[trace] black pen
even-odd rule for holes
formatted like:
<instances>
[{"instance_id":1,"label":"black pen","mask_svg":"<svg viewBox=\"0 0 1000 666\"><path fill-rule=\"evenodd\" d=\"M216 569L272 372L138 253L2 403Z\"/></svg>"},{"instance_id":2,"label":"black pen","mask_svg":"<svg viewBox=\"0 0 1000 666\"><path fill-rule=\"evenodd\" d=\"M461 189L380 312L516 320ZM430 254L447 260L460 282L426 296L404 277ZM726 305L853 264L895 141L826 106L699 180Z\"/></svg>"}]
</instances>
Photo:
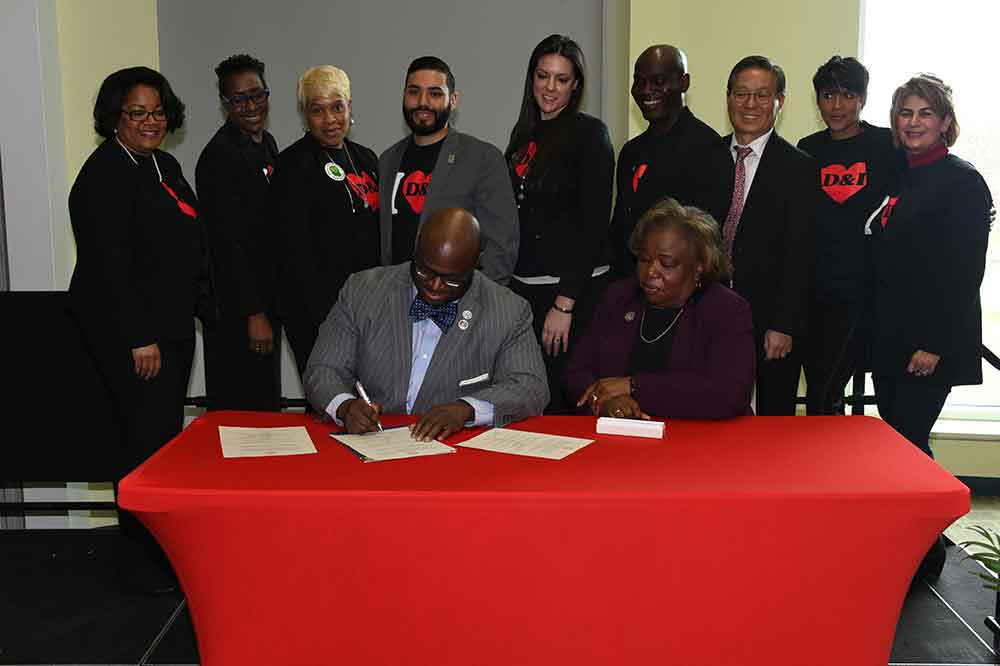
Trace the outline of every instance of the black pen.
<instances>
[{"instance_id":1,"label":"black pen","mask_svg":"<svg viewBox=\"0 0 1000 666\"><path fill-rule=\"evenodd\" d=\"M357 391L360 396L369 407L372 407L372 402L360 381L358 380L355 385ZM379 419L375 420L378 426L379 432L385 432L381 424Z\"/></svg>"}]
</instances>

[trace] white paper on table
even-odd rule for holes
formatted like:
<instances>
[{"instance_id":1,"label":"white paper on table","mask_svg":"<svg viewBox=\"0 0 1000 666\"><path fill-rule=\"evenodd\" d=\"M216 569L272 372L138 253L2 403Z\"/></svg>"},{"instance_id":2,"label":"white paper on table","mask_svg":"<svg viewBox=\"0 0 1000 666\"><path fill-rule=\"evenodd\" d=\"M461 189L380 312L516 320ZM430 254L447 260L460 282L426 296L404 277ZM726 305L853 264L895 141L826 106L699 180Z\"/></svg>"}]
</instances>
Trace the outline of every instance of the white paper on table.
<instances>
[{"instance_id":1,"label":"white paper on table","mask_svg":"<svg viewBox=\"0 0 1000 666\"><path fill-rule=\"evenodd\" d=\"M460 446L496 452L560 460L567 457L595 440L499 428L494 428L458 444Z\"/></svg>"},{"instance_id":2,"label":"white paper on table","mask_svg":"<svg viewBox=\"0 0 1000 666\"><path fill-rule=\"evenodd\" d=\"M367 462L402 459L423 456L450 453L454 453L456 449L435 440L428 442L421 442L412 438L409 428L405 427L387 429L382 432L373 432L357 435L333 433L330 436L356 452Z\"/></svg>"},{"instance_id":3,"label":"white paper on table","mask_svg":"<svg viewBox=\"0 0 1000 666\"><path fill-rule=\"evenodd\" d=\"M307 454L318 453L305 426L276 427L269 428L218 426L223 455L226 458Z\"/></svg>"}]
</instances>

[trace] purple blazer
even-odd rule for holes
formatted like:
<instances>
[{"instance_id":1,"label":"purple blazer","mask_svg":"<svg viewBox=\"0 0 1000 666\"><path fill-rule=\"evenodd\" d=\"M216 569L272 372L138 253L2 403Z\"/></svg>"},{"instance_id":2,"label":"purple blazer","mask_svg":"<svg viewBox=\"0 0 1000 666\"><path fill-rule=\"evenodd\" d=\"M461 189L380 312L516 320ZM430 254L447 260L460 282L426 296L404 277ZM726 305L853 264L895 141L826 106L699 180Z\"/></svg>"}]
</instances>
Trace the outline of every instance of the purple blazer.
<instances>
[{"instance_id":1,"label":"purple blazer","mask_svg":"<svg viewBox=\"0 0 1000 666\"><path fill-rule=\"evenodd\" d=\"M678 321L669 359L664 370L656 372L638 372L633 375L636 389L635 397L644 412L657 417L696 419L722 419L751 414L750 401L754 381L756 360L750 303L729 288L713 282L692 297ZM610 285L591 321L590 327L577 344L569 360L566 383L572 400L578 399L589 384L600 378L627 376L631 347L636 343L644 305L641 291L634 277Z\"/></svg>"}]
</instances>

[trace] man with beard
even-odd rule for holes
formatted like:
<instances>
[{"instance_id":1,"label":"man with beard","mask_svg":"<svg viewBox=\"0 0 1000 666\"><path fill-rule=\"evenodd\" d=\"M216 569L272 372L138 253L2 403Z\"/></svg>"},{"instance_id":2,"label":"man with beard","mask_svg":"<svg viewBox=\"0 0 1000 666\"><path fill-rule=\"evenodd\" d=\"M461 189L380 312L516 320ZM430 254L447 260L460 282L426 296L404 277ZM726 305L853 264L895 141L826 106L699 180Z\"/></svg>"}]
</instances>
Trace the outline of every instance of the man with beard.
<instances>
[{"instance_id":1,"label":"man with beard","mask_svg":"<svg viewBox=\"0 0 1000 666\"><path fill-rule=\"evenodd\" d=\"M654 45L646 49L635 62L631 95L650 126L646 131L626 143L620 152L617 169L617 196L610 228L613 270L619 278L634 275L634 260L629 250L629 237L638 219L657 201L668 195L684 205L695 206L711 214L720 225L725 219L732 192L732 161L719 134L694 116L684 103L684 96L690 85L686 56L680 49L669 45Z\"/></svg>"},{"instance_id":2,"label":"man with beard","mask_svg":"<svg viewBox=\"0 0 1000 666\"><path fill-rule=\"evenodd\" d=\"M517 211L503 156L495 146L468 135L449 129L449 118L457 103L454 77L446 62L434 56L423 56L412 61L406 73L402 107L404 119L413 133L383 152L379 159L380 201L381 261L384 266L411 260L418 228L434 210L451 207L463 207L478 219L482 233L481 271L488 277L501 284L507 285L517 258L519 239Z\"/></svg>"}]
</instances>

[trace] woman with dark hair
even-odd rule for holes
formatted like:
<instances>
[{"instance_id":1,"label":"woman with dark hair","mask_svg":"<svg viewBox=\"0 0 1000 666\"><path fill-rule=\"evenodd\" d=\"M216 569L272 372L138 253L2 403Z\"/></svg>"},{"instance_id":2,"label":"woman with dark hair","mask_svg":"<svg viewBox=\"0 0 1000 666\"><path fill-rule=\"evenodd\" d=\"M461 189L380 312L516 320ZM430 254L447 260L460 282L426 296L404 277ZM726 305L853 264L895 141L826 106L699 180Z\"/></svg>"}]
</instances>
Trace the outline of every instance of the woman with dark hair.
<instances>
[{"instance_id":1,"label":"woman with dark hair","mask_svg":"<svg viewBox=\"0 0 1000 666\"><path fill-rule=\"evenodd\" d=\"M280 346L281 330L275 315L276 246L277 236L269 210L269 196L278 150L274 137L266 130L270 93L264 78L265 63L243 53L223 60L216 69L219 98L227 119L202 151L194 174L210 243L214 283L220 311L218 323L204 330L206 390L210 409L277 410L280 405Z\"/></svg>"},{"instance_id":2,"label":"woman with dark hair","mask_svg":"<svg viewBox=\"0 0 1000 666\"><path fill-rule=\"evenodd\" d=\"M353 123L350 81L346 72L330 64L307 69L300 77L297 87L298 106L306 126L306 134L279 154L272 191L272 205L282 244L279 272L279 309L300 375L304 372L321 324L336 301L342 286L352 273L376 266L379 258L379 211L377 158L372 150L347 138Z\"/></svg>"},{"instance_id":3,"label":"woman with dark hair","mask_svg":"<svg viewBox=\"0 0 1000 666\"><path fill-rule=\"evenodd\" d=\"M585 67L583 53L574 40L561 35L550 35L536 46L528 62L520 114L505 153L518 206L520 229L519 255L510 289L531 303L535 329L544 352L551 397L546 413L567 413L572 404L563 393L566 354L586 329L596 302L607 285L609 265L606 247L614 168L614 154L604 123L580 111L585 87Z\"/></svg>"},{"instance_id":4,"label":"woman with dark hair","mask_svg":"<svg viewBox=\"0 0 1000 666\"><path fill-rule=\"evenodd\" d=\"M97 95L94 113L96 132L105 139L83 165L70 192L69 209L78 254L69 290L71 305L109 391L124 433L120 477L125 475L182 430L184 403L194 349L194 316L211 313L202 225L193 191L184 179L179 162L158 148L166 133L182 127L185 108L161 73L141 66L116 71L105 79ZM165 563L154 540L129 513L121 512L119 518L123 533L144 552L122 563L127 582L155 591L169 588L173 581L153 562Z\"/></svg>"},{"instance_id":5,"label":"woman with dark hair","mask_svg":"<svg viewBox=\"0 0 1000 666\"><path fill-rule=\"evenodd\" d=\"M630 238L630 249L636 257L636 276L614 283L606 291L591 325L571 354L567 375L568 390L577 399L576 406L597 415L624 418L658 418L721 419L750 414L750 396L754 384L756 355L750 306L742 297L720 283L728 277L727 262L718 223L707 213L666 198L656 203L640 218Z\"/></svg>"},{"instance_id":6,"label":"woman with dark hair","mask_svg":"<svg viewBox=\"0 0 1000 666\"><path fill-rule=\"evenodd\" d=\"M797 146L815 158L819 167L819 193L815 222L815 257L803 362L807 383L807 414L844 414L843 398L845 386L854 373L865 366L865 351L870 335L871 305L871 279L870 246L862 232L867 217L894 185L903 166L902 155L893 145L889 128L875 127L859 118L866 101L869 73L855 58L834 56L817 70L813 81L818 109L827 128L803 138Z\"/></svg>"},{"instance_id":7,"label":"woman with dark hair","mask_svg":"<svg viewBox=\"0 0 1000 666\"><path fill-rule=\"evenodd\" d=\"M984 274L987 245L993 212L993 199L983 178L970 163L948 153L960 133L950 87L931 74L918 74L894 91L890 119L896 144L905 151L907 166L898 185L867 222L872 235L875 278L873 372L878 409L881 418L931 458L930 432L953 385L982 384L982 317L979 290ZM941 573L945 559L945 548L939 537L922 563L917 575L933 579Z\"/></svg>"}]
</instances>

